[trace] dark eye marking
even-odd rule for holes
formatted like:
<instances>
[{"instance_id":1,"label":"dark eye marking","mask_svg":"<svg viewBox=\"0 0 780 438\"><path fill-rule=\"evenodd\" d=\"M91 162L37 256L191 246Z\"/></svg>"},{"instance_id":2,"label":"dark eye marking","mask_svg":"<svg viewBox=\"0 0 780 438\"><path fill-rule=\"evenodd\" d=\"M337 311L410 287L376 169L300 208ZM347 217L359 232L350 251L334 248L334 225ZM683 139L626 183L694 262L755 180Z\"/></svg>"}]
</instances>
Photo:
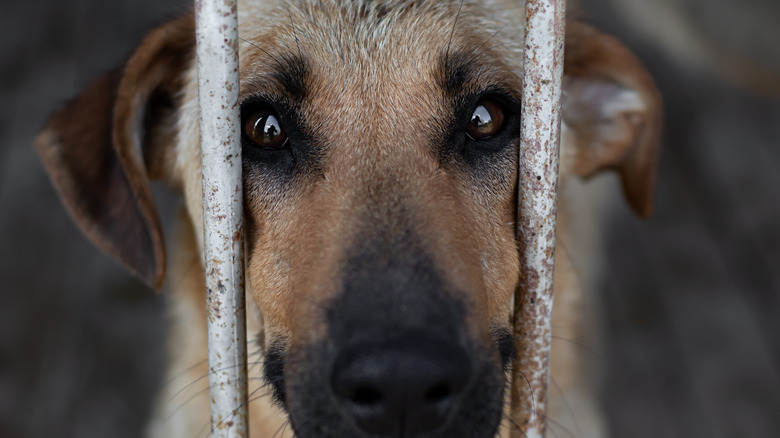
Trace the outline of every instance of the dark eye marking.
<instances>
[{"instance_id":1,"label":"dark eye marking","mask_svg":"<svg viewBox=\"0 0 780 438\"><path fill-rule=\"evenodd\" d=\"M294 149L304 143L299 133L297 114L293 106L283 99L273 99L266 96L254 96L244 101L241 106L242 154L244 165L255 167L259 166L263 169L262 174L267 176L272 175L290 177L296 166L296 162L300 162L302 158L299 153L295 153Z\"/></svg>"},{"instance_id":2,"label":"dark eye marking","mask_svg":"<svg viewBox=\"0 0 780 438\"><path fill-rule=\"evenodd\" d=\"M306 130L302 109L303 104L281 93L269 94L257 93L246 98L241 105L241 122L242 160L247 171L252 170L251 174L257 177L255 181L265 180L265 184L286 184L304 177L316 177L322 174L323 145L319 139Z\"/></svg>"},{"instance_id":3,"label":"dark eye marking","mask_svg":"<svg viewBox=\"0 0 780 438\"><path fill-rule=\"evenodd\" d=\"M491 168L496 169L497 160L505 160L509 155L508 150L519 136L520 114L520 103L514 98L514 94L500 83L478 88L474 86L473 91L467 90L450 97L452 111L449 123L445 125L441 145L436 152L442 162L451 165L462 162L473 169L493 163Z\"/></svg>"}]
</instances>

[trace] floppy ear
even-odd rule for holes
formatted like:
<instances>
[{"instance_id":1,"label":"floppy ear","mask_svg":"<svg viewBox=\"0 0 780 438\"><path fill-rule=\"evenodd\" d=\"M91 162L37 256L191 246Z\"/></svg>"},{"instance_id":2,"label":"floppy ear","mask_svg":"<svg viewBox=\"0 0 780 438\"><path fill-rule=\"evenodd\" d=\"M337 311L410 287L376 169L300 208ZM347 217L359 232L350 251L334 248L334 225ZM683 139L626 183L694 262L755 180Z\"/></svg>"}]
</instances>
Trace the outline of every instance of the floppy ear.
<instances>
[{"instance_id":1,"label":"floppy ear","mask_svg":"<svg viewBox=\"0 0 780 438\"><path fill-rule=\"evenodd\" d=\"M68 211L84 233L100 248L117 258L150 287L158 289L162 286L165 269L165 248L161 225L150 186L150 170L159 174L165 152L161 149L172 140L174 107L177 92L182 86L182 71L190 64L194 46L194 22L191 15L155 28L146 38L121 69L98 78L83 93L56 112L36 140L36 146L44 164Z\"/></svg>"},{"instance_id":2,"label":"floppy ear","mask_svg":"<svg viewBox=\"0 0 780 438\"><path fill-rule=\"evenodd\" d=\"M565 51L563 105L562 119L574 131L576 144L573 167L574 172L582 177L588 177L604 169L614 169L619 173L626 198L636 214L645 218L652 214L662 118L660 95L652 79L635 56L616 39L580 22L568 22Z\"/></svg>"}]
</instances>

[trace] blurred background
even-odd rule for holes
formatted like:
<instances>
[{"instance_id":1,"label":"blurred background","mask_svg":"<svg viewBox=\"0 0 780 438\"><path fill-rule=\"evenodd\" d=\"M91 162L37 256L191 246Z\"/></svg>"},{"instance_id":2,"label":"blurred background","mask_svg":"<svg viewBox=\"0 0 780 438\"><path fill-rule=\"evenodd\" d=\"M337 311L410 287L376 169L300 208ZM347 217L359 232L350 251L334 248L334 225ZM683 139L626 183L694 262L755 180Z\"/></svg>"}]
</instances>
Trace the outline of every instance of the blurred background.
<instances>
[{"instance_id":1,"label":"blurred background","mask_svg":"<svg viewBox=\"0 0 780 438\"><path fill-rule=\"evenodd\" d=\"M665 100L666 130L661 162L656 215L648 221L637 220L620 203L609 217L607 274L599 292L606 334L598 354L602 369L601 395L613 437L740 437L771 438L780 436L780 1L770 0L581 0L588 21L620 38L639 55L659 85ZM189 8L189 2L177 0L35 0L0 4L0 356L0 437L139 437L164 364L165 297L153 294L89 244L67 217L33 150L33 138L53 110L88 84L90 79L120 63L151 27ZM177 200L158 186L164 217L174 215Z\"/></svg>"}]
</instances>

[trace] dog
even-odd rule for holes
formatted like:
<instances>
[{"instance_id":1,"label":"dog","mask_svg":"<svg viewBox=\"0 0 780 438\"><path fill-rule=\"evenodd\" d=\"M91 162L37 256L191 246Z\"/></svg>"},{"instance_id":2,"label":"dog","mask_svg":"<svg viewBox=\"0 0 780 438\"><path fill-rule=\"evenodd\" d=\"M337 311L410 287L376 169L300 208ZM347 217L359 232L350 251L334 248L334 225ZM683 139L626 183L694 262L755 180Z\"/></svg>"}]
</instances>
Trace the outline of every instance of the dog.
<instances>
[{"instance_id":1,"label":"dog","mask_svg":"<svg viewBox=\"0 0 780 438\"><path fill-rule=\"evenodd\" d=\"M507 371L514 354L510 322L512 297L519 280L519 260L515 232L524 14L523 3L499 0L427 2L402 0L243 0L239 2L240 96L250 345L250 430L253 437L497 437L506 406ZM191 13L153 29L121 67L96 79L84 92L55 113L37 139L37 149L67 209L86 236L152 288L167 288L170 312L168 376L148 428L151 437L202 437L208 430L205 298L194 19ZM560 184L559 233L585 236L565 242L595 260L603 196L586 193L579 181L609 170L617 172L628 203L640 217L651 214L661 120L660 96L640 62L617 40L577 20L568 20L565 48ZM581 358L553 346L551 372L562 396L552 391L549 418L578 436L606 436ZM576 263L559 251L556 257L554 336L572 339L582 335L581 288ZM183 196L183 206L169 261L150 182L154 180L164 181ZM577 417L574 423L559 419L570 414Z\"/></svg>"}]
</instances>

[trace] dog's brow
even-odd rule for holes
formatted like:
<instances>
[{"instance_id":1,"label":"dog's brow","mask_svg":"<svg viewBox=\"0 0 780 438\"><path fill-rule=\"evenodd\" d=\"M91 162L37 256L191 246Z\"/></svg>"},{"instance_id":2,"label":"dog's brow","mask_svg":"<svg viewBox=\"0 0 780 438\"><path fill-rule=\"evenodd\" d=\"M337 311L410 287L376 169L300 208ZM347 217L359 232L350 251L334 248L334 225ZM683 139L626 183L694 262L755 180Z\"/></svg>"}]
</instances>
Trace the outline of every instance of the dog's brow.
<instances>
[{"instance_id":1,"label":"dog's brow","mask_svg":"<svg viewBox=\"0 0 780 438\"><path fill-rule=\"evenodd\" d=\"M442 85L445 90L452 94L456 94L462 90L466 84L470 82L475 75L475 70L472 65L473 59L470 59L464 52L456 52L454 53L444 53L441 57L440 66Z\"/></svg>"},{"instance_id":2,"label":"dog's brow","mask_svg":"<svg viewBox=\"0 0 780 438\"><path fill-rule=\"evenodd\" d=\"M306 77L309 70L306 61L298 55L286 55L284 56L275 58L274 67L274 71L270 74L292 98L300 101L305 97L306 91Z\"/></svg>"},{"instance_id":3,"label":"dog's brow","mask_svg":"<svg viewBox=\"0 0 780 438\"><path fill-rule=\"evenodd\" d=\"M519 102L522 79L503 63L485 56L485 52L475 53L460 51L455 51L448 54L442 53L439 65L439 77L440 85L445 92L454 97L483 92L487 90L501 90Z\"/></svg>"}]
</instances>

